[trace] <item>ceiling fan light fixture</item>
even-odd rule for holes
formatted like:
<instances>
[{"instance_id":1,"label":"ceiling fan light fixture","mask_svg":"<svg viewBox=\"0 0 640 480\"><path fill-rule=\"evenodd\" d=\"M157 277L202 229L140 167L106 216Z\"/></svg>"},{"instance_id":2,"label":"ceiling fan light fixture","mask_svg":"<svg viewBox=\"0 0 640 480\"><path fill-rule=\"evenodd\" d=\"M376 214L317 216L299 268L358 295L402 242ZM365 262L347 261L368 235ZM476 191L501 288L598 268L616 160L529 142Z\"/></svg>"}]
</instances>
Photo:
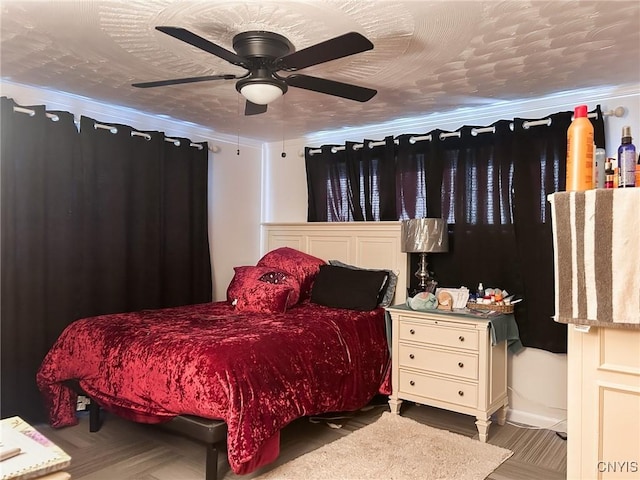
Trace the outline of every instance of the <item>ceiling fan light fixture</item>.
<instances>
[{"instance_id":1,"label":"ceiling fan light fixture","mask_svg":"<svg viewBox=\"0 0 640 480\"><path fill-rule=\"evenodd\" d=\"M267 105L280 97L287 91L288 87L284 81L273 78L266 78L254 77L241 80L237 83L236 88L246 99L255 104L262 105Z\"/></svg>"},{"instance_id":2,"label":"ceiling fan light fixture","mask_svg":"<svg viewBox=\"0 0 640 480\"><path fill-rule=\"evenodd\" d=\"M280 97L284 93L279 86L268 83L252 83L244 86L240 89L240 93L248 100L255 104L264 105L268 104Z\"/></svg>"}]
</instances>

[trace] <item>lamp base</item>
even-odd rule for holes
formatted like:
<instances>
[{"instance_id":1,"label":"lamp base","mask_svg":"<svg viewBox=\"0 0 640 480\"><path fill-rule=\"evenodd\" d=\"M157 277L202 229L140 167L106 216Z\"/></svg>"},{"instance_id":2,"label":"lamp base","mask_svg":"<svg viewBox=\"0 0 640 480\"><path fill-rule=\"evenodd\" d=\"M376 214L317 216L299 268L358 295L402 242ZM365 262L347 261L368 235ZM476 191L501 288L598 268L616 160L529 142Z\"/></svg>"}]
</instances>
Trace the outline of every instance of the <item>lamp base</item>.
<instances>
[{"instance_id":1,"label":"lamp base","mask_svg":"<svg viewBox=\"0 0 640 480\"><path fill-rule=\"evenodd\" d=\"M427 263L426 258L427 254L424 252L420 252L420 260L419 267L415 274L419 281L418 285L416 289L416 293L424 292L435 293L436 287L438 282L432 278L429 277L429 273L427 267Z\"/></svg>"}]
</instances>

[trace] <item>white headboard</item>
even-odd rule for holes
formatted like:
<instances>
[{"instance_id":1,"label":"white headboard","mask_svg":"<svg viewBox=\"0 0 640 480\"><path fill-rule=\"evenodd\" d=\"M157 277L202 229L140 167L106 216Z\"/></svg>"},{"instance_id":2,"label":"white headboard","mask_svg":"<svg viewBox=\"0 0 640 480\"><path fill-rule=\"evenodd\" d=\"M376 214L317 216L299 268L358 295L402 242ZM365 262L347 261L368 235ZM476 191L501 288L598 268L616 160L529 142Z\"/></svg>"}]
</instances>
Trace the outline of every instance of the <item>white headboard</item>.
<instances>
[{"instance_id":1,"label":"white headboard","mask_svg":"<svg viewBox=\"0 0 640 480\"><path fill-rule=\"evenodd\" d=\"M406 253L401 252L401 222L316 222L312 223L262 223L262 254L277 248L287 246L310 254L325 260L338 260L353 265L365 268L382 268L392 270L398 274L398 282L393 303L397 304L406 302L407 287L408 257Z\"/></svg>"}]
</instances>

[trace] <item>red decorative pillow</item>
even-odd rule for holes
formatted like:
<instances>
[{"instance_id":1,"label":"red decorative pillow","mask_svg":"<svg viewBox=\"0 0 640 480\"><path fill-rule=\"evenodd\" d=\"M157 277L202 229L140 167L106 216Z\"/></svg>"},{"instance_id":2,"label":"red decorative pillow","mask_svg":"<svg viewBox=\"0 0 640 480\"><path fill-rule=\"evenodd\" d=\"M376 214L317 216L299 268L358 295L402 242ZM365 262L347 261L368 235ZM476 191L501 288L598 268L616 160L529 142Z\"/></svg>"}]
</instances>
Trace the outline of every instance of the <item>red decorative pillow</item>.
<instances>
[{"instance_id":1,"label":"red decorative pillow","mask_svg":"<svg viewBox=\"0 0 640 480\"><path fill-rule=\"evenodd\" d=\"M266 254L258 261L257 266L276 268L291 274L297 279L300 285L300 301L308 299L311 295L311 291L315 278L319 271L321 265L326 265L325 261L321 259L289 247L281 247L271 251Z\"/></svg>"},{"instance_id":2,"label":"red decorative pillow","mask_svg":"<svg viewBox=\"0 0 640 480\"><path fill-rule=\"evenodd\" d=\"M227 300L236 306L236 310L259 313L283 313L298 302L300 293L300 287L297 279L292 274L269 267L240 266L234 268L235 274L227 289Z\"/></svg>"}]
</instances>

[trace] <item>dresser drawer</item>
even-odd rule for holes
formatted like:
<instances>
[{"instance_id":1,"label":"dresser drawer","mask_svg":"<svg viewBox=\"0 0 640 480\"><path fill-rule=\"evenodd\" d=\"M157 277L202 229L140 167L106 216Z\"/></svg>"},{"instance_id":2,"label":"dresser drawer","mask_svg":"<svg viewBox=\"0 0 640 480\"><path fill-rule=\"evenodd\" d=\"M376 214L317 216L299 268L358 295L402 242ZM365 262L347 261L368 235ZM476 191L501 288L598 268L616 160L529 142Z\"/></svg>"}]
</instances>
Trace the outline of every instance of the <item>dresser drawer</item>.
<instances>
[{"instance_id":1,"label":"dresser drawer","mask_svg":"<svg viewBox=\"0 0 640 480\"><path fill-rule=\"evenodd\" d=\"M406 340L409 341L457 348L474 351L478 351L478 330L460 328L445 326L441 324L436 325L415 323L406 320L402 320L399 325L399 337L400 341Z\"/></svg>"},{"instance_id":2,"label":"dresser drawer","mask_svg":"<svg viewBox=\"0 0 640 480\"><path fill-rule=\"evenodd\" d=\"M400 367L406 367L469 379L470 380L478 380L478 355L471 353L446 351L405 344L401 343L399 347L399 363Z\"/></svg>"},{"instance_id":3,"label":"dresser drawer","mask_svg":"<svg viewBox=\"0 0 640 480\"><path fill-rule=\"evenodd\" d=\"M399 374L399 384L400 394L405 393L445 402L473 408L477 408L478 396L478 388L476 383L472 385L464 382L421 374L400 369Z\"/></svg>"}]
</instances>

